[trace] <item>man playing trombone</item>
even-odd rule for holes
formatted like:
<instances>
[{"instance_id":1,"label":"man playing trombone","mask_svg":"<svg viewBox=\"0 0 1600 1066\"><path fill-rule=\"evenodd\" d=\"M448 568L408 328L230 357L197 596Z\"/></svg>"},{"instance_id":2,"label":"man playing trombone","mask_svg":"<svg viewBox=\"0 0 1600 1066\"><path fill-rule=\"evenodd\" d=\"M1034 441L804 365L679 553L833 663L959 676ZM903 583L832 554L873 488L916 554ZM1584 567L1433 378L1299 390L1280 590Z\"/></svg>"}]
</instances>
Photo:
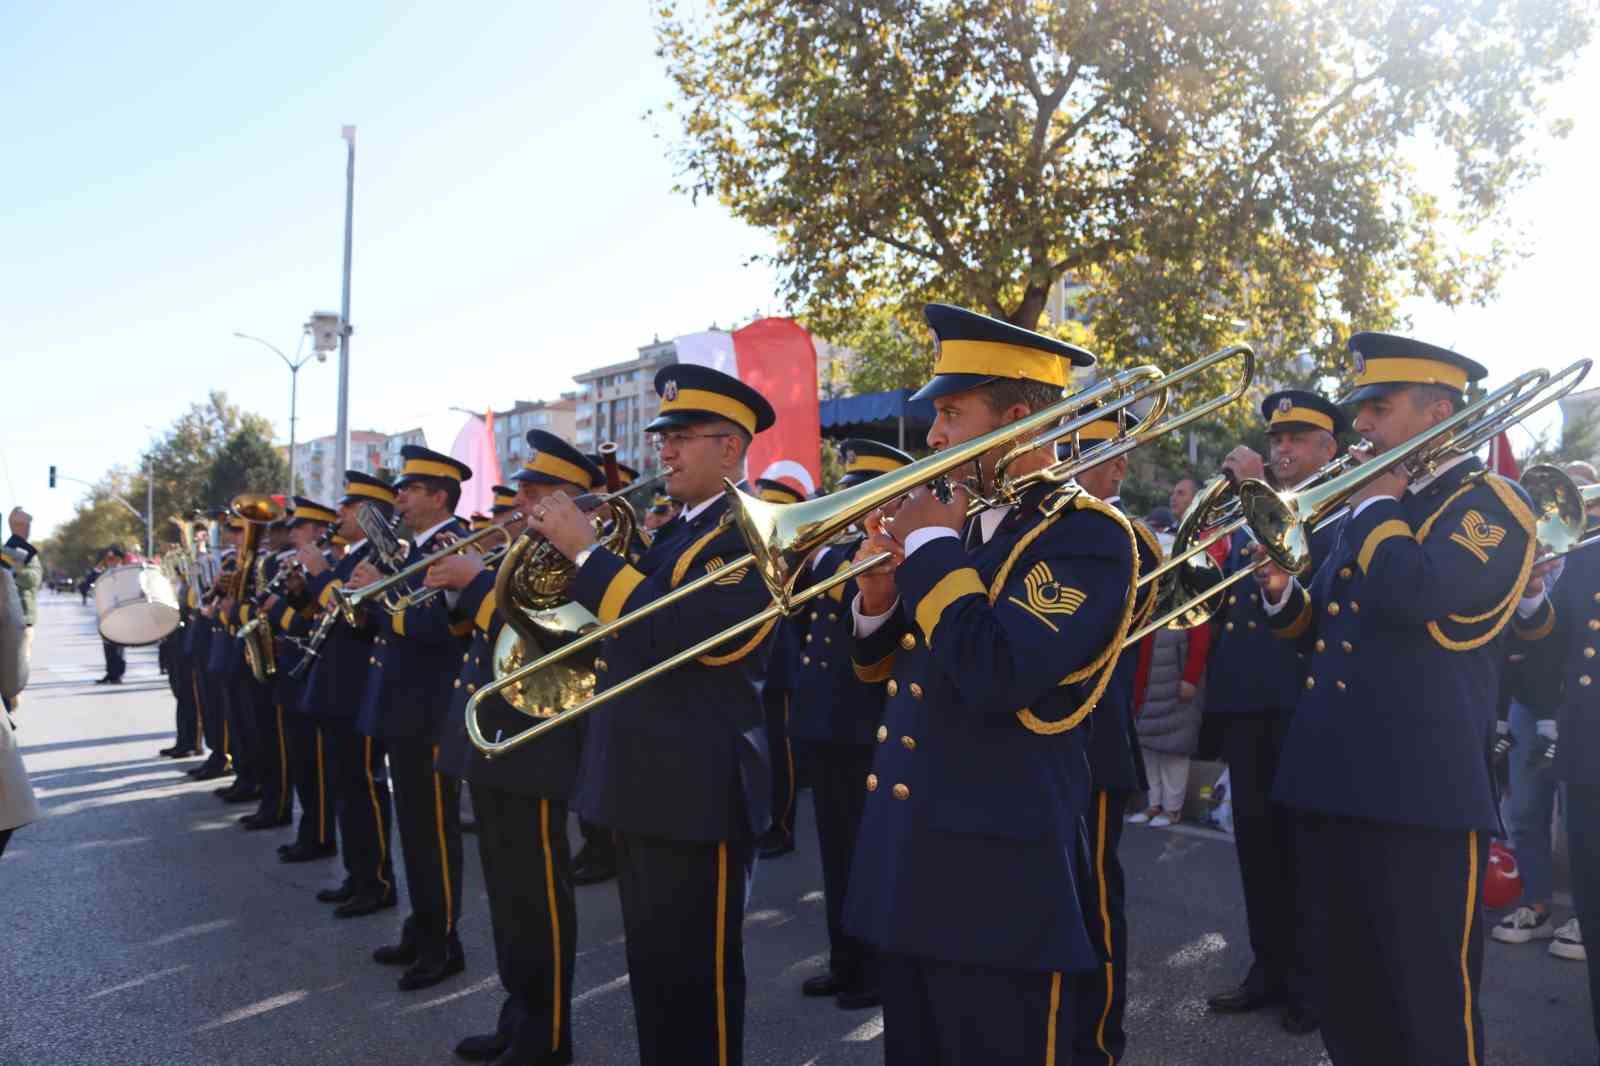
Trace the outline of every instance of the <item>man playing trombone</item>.
<instances>
[{"instance_id":1,"label":"man playing trombone","mask_svg":"<svg viewBox=\"0 0 1600 1066\"><path fill-rule=\"evenodd\" d=\"M1448 453L1414 464L1416 446L1370 480L1351 474L1350 509L1334 549L1305 587L1272 565L1256 573L1273 627L1307 653L1308 670L1281 755L1273 798L1293 809L1316 1005L1331 1060L1338 1063L1477 1064L1485 1059L1478 992L1482 963L1481 883L1498 814L1488 762L1502 654L1496 639L1514 612L1534 557L1534 518L1517 486L1485 471L1475 456ZM1344 403L1355 406L1354 429L1371 443L1366 474L1384 469L1385 455L1461 411L1468 383L1484 377L1485 368L1453 352L1406 338L1360 332L1349 339L1357 386Z\"/></svg>"},{"instance_id":2,"label":"man playing trombone","mask_svg":"<svg viewBox=\"0 0 1600 1066\"><path fill-rule=\"evenodd\" d=\"M574 803L581 816L615 831L629 978L643 1066L707 1063L735 1066L742 1061L745 987L741 925L757 837L770 826L770 774L760 691L767 665L771 622L713 649L682 669L656 676L589 717ZM661 414L645 428L657 437L670 495L684 502L683 518L662 529L635 564L595 542L595 528L567 495L554 494L533 509L528 525L578 566L569 589L573 600L609 623L746 553L738 528L728 522L723 482L743 479L746 451L753 437L775 423L774 410L758 392L730 376L700 365L675 364L656 374ZM763 610L771 600L764 584L750 566L713 581L709 591L668 605L605 638L595 664L597 692L605 690Z\"/></svg>"},{"instance_id":3,"label":"man playing trombone","mask_svg":"<svg viewBox=\"0 0 1600 1066\"><path fill-rule=\"evenodd\" d=\"M892 561L861 576L854 606L857 676L885 685L885 704L846 901L845 926L879 950L887 1064L1046 1062L1073 1037L1071 977L1104 963L1086 930L1077 863L1091 786L1085 760L1087 721L1105 689L1133 615L1136 534L1116 509L1075 488L1040 483L1010 506L993 507L968 520L969 493L918 490L862 548L859 561L888 550ZM1061 398L1072 368L1094 362L1083 350L969 311L933 304L924 312L940 346L934 379L917 395L933 400L936 416L927 443L939 452L1040 411ZM1008 475L1024 475L1053 463L1052 449L1040 446L1012 463ZM979 492L993 492L996 450L976 462Z\"/></svg>"}]
</instances>

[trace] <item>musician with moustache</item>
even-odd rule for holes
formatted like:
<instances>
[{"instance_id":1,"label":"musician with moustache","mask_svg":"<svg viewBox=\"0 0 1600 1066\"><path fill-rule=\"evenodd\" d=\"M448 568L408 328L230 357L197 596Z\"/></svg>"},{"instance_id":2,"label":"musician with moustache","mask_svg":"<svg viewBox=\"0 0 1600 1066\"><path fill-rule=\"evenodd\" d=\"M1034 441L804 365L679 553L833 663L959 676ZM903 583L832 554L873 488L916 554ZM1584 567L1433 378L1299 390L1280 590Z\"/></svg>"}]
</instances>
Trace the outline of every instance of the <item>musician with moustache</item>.
<instances>
[{"instance_id":1,"label":"musician with moustache","mask_svg":"<svg viewBox=\"0 0 1600 1066\"><path fill-rule=\"evenodd\" d=\"M465 645L466 625L456 626L442 595L391 613L375 605L365 612L375 637L357 728L365 736L385 742L395 797L395 814L406 871L411 912L402 925L400 940L373 951L374 962L406 967L396 985L402 992L428 988L464 970L464 955L458 933L462 887L459 780L440 773L435 767L438 741ZM462 484L473 475L467 464L414 444L402 448L403 468L394 484L396 513L412 533L407 565L436 553L468 533L467 525L454 516ZM357 565L350 588L365 587L383 576L368 558ZM384 598L421 590L420 575L393 587Z\"/></svg>"},{"instance_id":2,"label":"musician with moustache","mask_svg":"<svg viewBox=\"0 0 1600 1066\"><path fill-rule=\"evenodd\" d=\"M1484 1059L1479 993L1483 939L1480 898L1490 835L1500 828L1489 758L1504 651L1497 639L1515 611L1534 555L1534 518L1520 487L1486 471L1475 456L1446 456L1416 477L1400 463L1355 492L1335 546L1306 584L1269 565L1256 574L1273 627L1308 655L1306 677L1281 752L1272 798L1292 809L1310 963L1324 1042L1335 1065L1381 1062L1474 1063ZM1445 420L1463 406L1468 384L1485 376L1484 367L1451 351L1404 337L1358 332L1349 341L1358 386L1342 403L1357 408L1352 427L1382 455Z\"/></svg>"},{"instance_id":3,"label":"musician with moustache","mask_svg":"<svg viewBox=\"0 0 1600 1066\"><path fill-rule=\"evenodd\" d=\"M642 1064L653 1066L698 1061L733 1064L742 1062L744 1018L743 910L753 869L755 837L770 826L770 778L760 688L768 667L770 622L640 686L589 715L574 805L582 816L615 832L629 974ZM746 554L745 542L729 520L723 480L741 481L750 440L775 422L773 408L758 392L730 376L699 365L675 364L657 372L660 413L645 429L657 436L669 493L685 502L683 518L662 530L635 564L596 544L591 523L565 495L553 495L530 514L530 527L579 566L569 589L574 599L606 623ZM599 692L767 608L771 597L753 567L746 567L604 639L595 664Z\"/></svg>"},{"instance_id":4,"label":"musician with moustache","mask_svg":"<svg viewBox=\"0 0 1600 1066\"><path fill-rule=\"evenodd\" d=\"M1135 533L1117 510L1077 488L1042 483L1013 503L968 517L968 493L915 492L857 554L859 560L886 549L897 559L858 578L854 656L858 677L885 685L886 703L850 878L844 926L879 950L886 1064L1045 1062L1074 1033L1072 981L1103 963L1086 927L1078 864L1092 787L1086 759L1088 724L1107 686L1134 612ZM940 304L924 311L939 345L934 379L917 394L935 403L929 446L941 451L1038 412L1061 397L1072 367L1092 365L1093 357L1079 348L976 313ZM1055 461L1048 447L1024 454L1009 470L1011 477L1039 470ZM982 492L992 491L995 462L1010 446L990 450L978 463Z\"/></svg>"},{"instance_id":5,"label":"musician with moustache","mask_svg":"<svg viewBox=\"0 0 1600 1066\"><path fill-rule=\"evenodd\" d=\"M344 495L339 499L335 537L346 541L346 553L336 564L313 546L301 546L296 559L306 570L307 597L318 607L317 626L327 633L305 680L301 710L316 721L322 734L346 876L340 886L318 891L318 901L335 904L334 915L339 918L363 917L397 904L391 837L392 805L384 740L360 733L355 720L365 693L368 670L373 661L373 635L364 627L350 627L337 619L334 591L352 581L355 570L372 550L357 519L361 507L370 507L383 522L391 520L396 494L386 481L359 471L346 470Z\"/></svg>"},{"instance_id":6,"label":"musician with moustache","mask_svg":"<svg viewBox=\"0 0 1600 1066\"><path fill-rule=\"evenodd\" d=\"M467 783L478 822L479 852L503 997L493 1031L464 1037L454 1051L466 1060L556 1064L573 1061L571 1014L577 933L573 864L566 831L569 799L578 767L582 731L562 728L496 759L488 759L470 743L464 709L469 697L495 677L494 652L506 622L496 591L497 567L486 566L478 553L448 555L428 569L424 586L445 589L455 616L472 620L471 644L463 659L440 744L439 770ZM526 435L533 454L511 479L517 488L496 494L494 521L515 538L525 529L525 518L552 495L578 496L604 487L604 475L591 460L554 434L534 429ZM481 703L476 715L483 733L496 742L534 724L496 695Z\"/></svg>"},{"instance_id":7,"label":"musician with moustache","mask_svg":"<svg viewBox=\"0 0 1600 1066\"><path fill-rule=\"evenodd\" d=\"M1297 880L1291 812L1270 799L1281 749L1295 705L1303 692L1304 656L1275 636L1259 597L1246 588L1231 588L1215 620L1217 630L1208 673L1205 714L1219 724L1222 760L1228 765L1235 840L1253 960L1241 984L1207 998L1208 1007L1215 1013L1240 1013L1283 1002L1280 1024L1286 1031L1301 1035L1317 1028L1307 956L1299 921ZM1241 443L1226 456L1222 468L1237 481L1254 477L1287 491L1309 478L1338 454L1338 436L1348 431L1349 420L1341 408L1315 392L1285 389L1266 396L1260 408L1270 442L1271 472L1254 450ZM1254 540L1242 529L1229 537L1222 573L1229 576L1252 561ZM1313 566L1332 550L1340 526L1337 520L1311 535Z\"/></svg>"},{"instance_id":8,"label":"musician with moustache","mask_svg":"<svg viewBox=\"0 0 1600 1066\"><path fill-rule=\"evenodd\" d=\"M259 682L246 661L239 674L239 689L251 708L255 735L259 745L261 796L256 811L241 818L240 822L248 830L262 830L289 825L293 820L293 793L286 717L275 676ZM235 608L240 628L253 620L261 609L253 602L274 580L285 555L293 550L289 548L289 516L287 512L282 518L269 524L262 532L248 598ZM266 631L268 640L275 640L270 628Z\"/></svg>"}]
</instances>

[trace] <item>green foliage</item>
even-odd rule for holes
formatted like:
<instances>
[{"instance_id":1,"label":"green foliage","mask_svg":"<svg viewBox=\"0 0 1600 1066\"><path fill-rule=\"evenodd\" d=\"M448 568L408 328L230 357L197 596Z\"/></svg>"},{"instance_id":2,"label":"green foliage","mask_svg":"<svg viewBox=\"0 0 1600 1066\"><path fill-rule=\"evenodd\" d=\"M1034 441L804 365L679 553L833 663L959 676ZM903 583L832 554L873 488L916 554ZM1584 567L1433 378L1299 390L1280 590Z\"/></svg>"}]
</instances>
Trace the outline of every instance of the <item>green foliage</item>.
<instances>
[{"instance_id":1,"label":"green foliage","mask_svg":"<svg viewBox=\"0 0 1600 1066\"><path fill-rule=\"evenodd\" d=\"M79 503L76 514L39 545L41 555L52 572L59 572L78 578L97 562L108 546L116 543L125 549L144 550L144 524L111 496L104 493L116 482L108 478L91 498Z\"/></svg>"},{"instance_id":2,"label":"green foliage","mask_svg":"<svg viewBox=\"0 0 1600 1066\"><path fill-rule=\"evenodd\" d=\"M289 471L283 457L255 424L246 424L229 438L209 468L202 493L204 505L210 507L225 507L235 495L247 492L270 492L286 485Z\"/></svg>"},{"instance_id":3,"label":"green foliage","mask_svg":"<svg viewBox=\"0 0 1600 1066\"><path fill-rule=\"evenodd\" d=\"M668 1L658 23L659 50L675 83L684 139L676 153L686 192L716 197L741 219L774 235L785 296L830 340L863 330L862 388L909 382L925 361L870 318L853 326L864 308L950 301L1035 329L1058 281L1080 282L1087 340L1115 366L1147 360L1168 368L1247 336L1275 371L1307 351L1311 377L1340 367L1349 331L1394 325L1402 299L1418 293L1448 305L1488 300L1510 258L1503 205L1539 168L1524 144L1539 120L1543 87L1564 76L1592 30L1585 0L1529 0L1516 4L1417 5L1406 0L1285 0L1281 3L1126 0L1113 4L1026 3L1013 0L712 0L709 9ZM1426 185L1413 161L1432 154L1453 166L1452 189L1444 195Z\"/></svg>"}]
</instances>

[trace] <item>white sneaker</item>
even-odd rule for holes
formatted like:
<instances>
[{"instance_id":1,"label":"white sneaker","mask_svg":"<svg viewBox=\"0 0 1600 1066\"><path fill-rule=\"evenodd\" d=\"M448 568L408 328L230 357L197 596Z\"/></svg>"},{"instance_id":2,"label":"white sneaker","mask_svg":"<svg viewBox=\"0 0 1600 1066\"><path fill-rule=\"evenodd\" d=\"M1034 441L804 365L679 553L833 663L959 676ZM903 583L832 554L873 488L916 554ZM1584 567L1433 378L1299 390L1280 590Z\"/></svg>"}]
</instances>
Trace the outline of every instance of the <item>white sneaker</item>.
<instances>
[{"instance_id":1,"label":"white sneaker","mask_svg":"<svg viewBox=\"0 0 1600 1066\"><path fill-rule=\"evenodd\" d=\"M1556 933L1548 912L1540 912L1528 906L1520 906L1499 921L1491 931L1491 937L1497 941L1516 944L1525 943L1535 939L1551 939Z\"/></svg>"},{"instance_id":2,"label":"white sneaker","mask_svg":"<svg viewBox=\"0 0 1600 1066\"><path fill-rule=\"evenodd\" d=\"M1151 822L1153 816L1152 812L1159 810L1153 807L1152 809L1140 811L1128 816L1125 820L1127 824L1141 825Z\"/></svg>"},{"instance_id":3,"label":"white sneaker","mask_svg":"<svg viewBox=\"0 0 1600 1066\"><path fill-rule=\"evenodd\" d=\"M1150 819L1149 825L1153 828L1162 828L1171 826L1177 822L1180 818L1162 810L1162 812Z\"/></svg>"},{"instance_id":4,"label":"white sneaker","mask_svg":"<svg viewBox=\"0 0 1600 1066\"><path fill-rule=\"evenodd\" d=\"M1549 951L1552 956L1575 961L1585 961L1587 957L1582 938L1578 917L1573 917L1559 927L1555 932Z\"/></svg>"}]
</instances>

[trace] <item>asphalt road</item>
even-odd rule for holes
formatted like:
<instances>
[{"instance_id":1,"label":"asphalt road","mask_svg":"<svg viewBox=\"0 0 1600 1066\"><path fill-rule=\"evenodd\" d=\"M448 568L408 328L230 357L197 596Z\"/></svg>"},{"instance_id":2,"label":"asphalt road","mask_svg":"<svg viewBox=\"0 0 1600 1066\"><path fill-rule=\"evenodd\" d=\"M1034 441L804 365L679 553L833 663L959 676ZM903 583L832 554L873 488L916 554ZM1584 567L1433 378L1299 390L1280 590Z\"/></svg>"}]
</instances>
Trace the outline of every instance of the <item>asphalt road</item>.
<instances>
[{"instance_id":1,"label":"asphalt road","mask_svg":"<svg viewBox=\"0 0 1600 1066\"><path fill-rule=\"evenodd\" d=\"M102 664L92 613L73 597L44 593L31 687L17 717L24 755L47 818L18 831L0 863L0 1066L29 1063L135 1066L450 1063L456 1038L491 1027L499 1000L477 857L469 854L463 921L468 972L431 990L397 993L394 972L367 961L369 950L396 934L401 909L354 921L337 921L311 895L336 879L337 862L282 866L272 855L289 831L245 833L233 821L242 808L226 807L155 752L172 741L172 700L152 649L131 651L127 683L117 688L93 686ZM1317 1037L1287 1037L1269 1013L1217 1019L1204 1011L1204 996L1237 980L1249 960L1232 843L1199 830L1130 829L1124 841L1132 935L1128 1066L1234 1063L1313 1064L1327 1061ZM798 984L822 967L825 932L809 797L802 796L798 852L759 866L746 922L749 983L746 1059L752 1064L861 1064L881 1062L881 1016L874 1011L848 1013L798 995ZM1511 947L1490 942L1482 998L1487 1024L1487 1063L1556 1066L1597 1061L1583 966L1548 957L1543 945ZM615 885L582 888L573 1039L579 1063L628 1063L637 1061Z\"/></svg>"}]
</instances>

